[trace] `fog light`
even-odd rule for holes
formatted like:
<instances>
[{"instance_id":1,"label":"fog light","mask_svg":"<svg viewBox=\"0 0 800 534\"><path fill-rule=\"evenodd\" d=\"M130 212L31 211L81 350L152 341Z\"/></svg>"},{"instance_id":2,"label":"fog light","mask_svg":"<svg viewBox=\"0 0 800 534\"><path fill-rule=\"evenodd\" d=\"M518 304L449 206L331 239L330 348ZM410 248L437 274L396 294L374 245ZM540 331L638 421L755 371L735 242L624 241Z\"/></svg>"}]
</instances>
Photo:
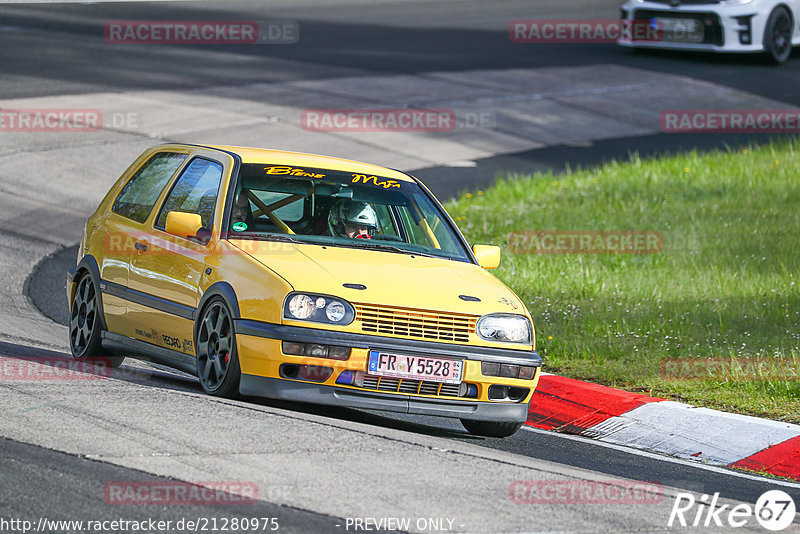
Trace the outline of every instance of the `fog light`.
<instances>
[{"instance_id":1,"label":"fog light","mask_svg":"<svg viewBox=\"0 0 800 534\"><path fill-rule=\"evenodd\" d=\"M362 371L357 371L355 375L354 382L355 385L359 387L363 387L364 385L364 379L365 373Z\"/></svg>"}]
</instances>

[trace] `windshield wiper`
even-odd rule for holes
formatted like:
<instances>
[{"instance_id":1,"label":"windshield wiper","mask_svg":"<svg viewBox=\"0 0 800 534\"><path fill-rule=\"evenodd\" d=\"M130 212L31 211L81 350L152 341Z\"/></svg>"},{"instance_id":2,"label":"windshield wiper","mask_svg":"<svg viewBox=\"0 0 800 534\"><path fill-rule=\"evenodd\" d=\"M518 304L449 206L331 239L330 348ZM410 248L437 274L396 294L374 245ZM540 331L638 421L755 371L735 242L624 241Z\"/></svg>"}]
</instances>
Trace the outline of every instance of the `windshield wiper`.
<instances>
[{"instance_id":1,"label":"windshield wiper","mask_svg":"<svg viewBox=\"0 0 800 534\"><path fill-rule=\"evenodd\" d=\"M391 245L380 243L382 244L374 243L365 243L364 240L358 240L362 243L347 243L337 242L335 245L344 247L383 251L421 256L433 258L441 258L444 256L438 256L421 252L414 251Z\"/></svg>"},{"instance_id":2,"label":"windshield wiper","mask_svg":"<svg viewBox=\"0 0 800 534\"><path fill-rule=\"evenodd\" d=\"M247 238L256 240L267 241L274 241L294 243L299 243L301 244L306 242L297 239L285 234L238 234L232 237L237 238Z\"/></svg>"},{"instance_id":3,"label":"windshield wiper","mask_svg":"<svg viewBox=\"0 0 800 534\"><path fill-rule=\"evenodd\" d=\"M351 243L338 241L332 243L307 241L297 239L285 234L254 234L242 233L235 237L265 241L273 241L324 246L339 246L349 248L353 248L382 251L433 258L446 259L452 259L446 256L443 256L414 251L391 245L382 243L371 243L361 239L355 240Z\"/></svg>"}]
</instances>

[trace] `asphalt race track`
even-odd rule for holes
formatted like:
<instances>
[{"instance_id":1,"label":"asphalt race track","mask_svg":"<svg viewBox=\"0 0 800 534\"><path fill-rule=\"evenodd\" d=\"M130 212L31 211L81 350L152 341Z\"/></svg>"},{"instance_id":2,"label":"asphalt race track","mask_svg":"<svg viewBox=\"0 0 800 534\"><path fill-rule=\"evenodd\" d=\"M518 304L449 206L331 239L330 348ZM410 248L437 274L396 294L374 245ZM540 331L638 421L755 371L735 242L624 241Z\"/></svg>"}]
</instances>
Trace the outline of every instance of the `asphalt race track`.
<instances>
[{"instance_id":1,"label":"asphalt race track","mask_svg":"<svg viewBox=\"0 0 800 534\"><path fill-rule=\"evenodd\" d=\"M754 107L778 109L800 106L800 56L780 67L765 66L755 57L676 53L635 53L612 44L514 45L507 36L508 22L515 19L576 18L615 19L620 3L608 0L497 2L464 0L326 1L0 4L0 108L99 108L110 116L135 117L90 133L0 132L0 359L5 364L33 358L69 359L63 273L74 261L83 223L116 178L144 148L166 141L250 144L352 157L415 171L441 199L488 184L498 171L575 168L629 155L711 149L769 140L766 134L677 135L659 132L656 116L669 107ZM507 440L470 437L457 421L247 399L225 400L204 396L196 379L176 371L128 359L109 379L70 381L0 381L0 519L172 521L169 533L202 529L175 528L177 521L241 518L276 518L279 532L356 532L353 519L410 518L408 530L419 532L665 532L677 493L718 494L722 504L754 503L767 489L783 489L800 504L800 485L525 428ZM327 135L298 128L299 110L308 107L351 107L373 105L436 105L492 119L487 124L440 137L408 134ZM103 24L110 20L252 20L296 20L302 33L296 45L110 45L103 40ZM518 480L557 483L657 483L663 490L656 503L534 504L515 502L509 490ZM255 502L178 505L120 505L108 497L109 485L250 483L259 489ZM764 532L755 522L736 531ZM689 528L685 531L728 531L732 528ZM46 531L84 532L75 525ZM0 521L0 532L20 532ZM398 524L383 522L379 529L392 531ZM783 532L800 532L798 522Z\"/></svg>"}]
</instances>

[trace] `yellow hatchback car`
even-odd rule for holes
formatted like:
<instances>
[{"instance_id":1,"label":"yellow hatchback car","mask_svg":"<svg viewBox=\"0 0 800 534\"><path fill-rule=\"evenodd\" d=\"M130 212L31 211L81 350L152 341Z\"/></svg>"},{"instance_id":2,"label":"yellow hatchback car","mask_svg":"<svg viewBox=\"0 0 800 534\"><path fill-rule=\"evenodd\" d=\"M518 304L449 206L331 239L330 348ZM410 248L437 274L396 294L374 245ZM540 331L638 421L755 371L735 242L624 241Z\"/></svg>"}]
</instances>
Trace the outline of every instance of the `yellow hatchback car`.
<instances>
[{"instance_id":1,"label":"yellow hatchback car","mask_svg":"<svg viewBox=\"0 0 800 534\"><path fill-rule=\"evenodd\" d=\"M529 313L517 295L485 270L499 266L500 247L468 244L442 206L417 178L395 170L331 157L253 148L169 144L146 150L117 181L86 224L75 267L68 273L67 294L70 305L70 345L74 358L92 360L109 353L115 366L126 356L158 362L196 375L208 394L230 397L239 394L364 409L459 418L471 434L500 437L514 434L525 421L542 363L534 348L534 332Z\"/></svg>"}]
</instances>

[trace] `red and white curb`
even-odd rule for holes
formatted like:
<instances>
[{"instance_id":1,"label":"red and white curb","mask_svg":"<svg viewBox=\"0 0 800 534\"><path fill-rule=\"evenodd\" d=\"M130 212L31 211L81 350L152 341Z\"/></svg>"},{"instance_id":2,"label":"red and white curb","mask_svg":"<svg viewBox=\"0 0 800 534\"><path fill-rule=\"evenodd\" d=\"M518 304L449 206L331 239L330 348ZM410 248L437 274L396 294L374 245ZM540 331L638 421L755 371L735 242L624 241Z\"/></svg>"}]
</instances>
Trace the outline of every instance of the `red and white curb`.
<instances>
[{"instance_id":1,"label":"red and white curb","mask_svg":"<svg viewBox=\"0 0 800 534\"><path fill-rule=\"evenodd\" d=\"M580 435L606 442L698 461L706 464L733 467L768 473L800 480L800 425L785 423L698 407L554 375L543 374L532 400L527 425L537 428Z\"/></svg>"}]
</instances>

